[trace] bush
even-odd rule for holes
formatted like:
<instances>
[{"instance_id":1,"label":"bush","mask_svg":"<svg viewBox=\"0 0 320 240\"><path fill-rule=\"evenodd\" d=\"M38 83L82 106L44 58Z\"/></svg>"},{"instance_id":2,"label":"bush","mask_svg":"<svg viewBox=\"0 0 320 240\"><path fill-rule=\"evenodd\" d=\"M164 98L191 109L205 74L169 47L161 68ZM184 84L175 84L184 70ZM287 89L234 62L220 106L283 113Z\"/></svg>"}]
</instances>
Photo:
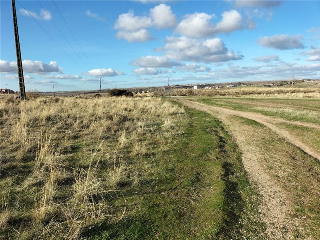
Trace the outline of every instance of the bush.
<instances>
[{"instance_id":1,"label":"bush","mask_svg":"<svg viewBox=\"0 0 320 240\"><path fill-rule=\"evenodd\" d=\"M129 91L122 89L112 89L110 92L110 96L120 96L133 97L133 93Z\"/></svg>"}]
</instances>

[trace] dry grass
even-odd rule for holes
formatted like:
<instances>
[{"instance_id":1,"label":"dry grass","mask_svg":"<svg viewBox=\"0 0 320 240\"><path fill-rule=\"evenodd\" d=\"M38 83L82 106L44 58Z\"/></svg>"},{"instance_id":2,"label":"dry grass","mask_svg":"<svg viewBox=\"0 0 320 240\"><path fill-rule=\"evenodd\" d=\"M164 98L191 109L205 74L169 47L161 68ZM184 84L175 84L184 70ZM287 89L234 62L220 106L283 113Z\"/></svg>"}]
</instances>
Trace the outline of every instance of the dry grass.
<instances>
[{"instance_id":1,"label":"dry grass","mask_svg":"<svg viewBox=\"0 0 320 240\"><path fill-rule=\"evenodd\" d=\"M0 225L3 230L0 237L39 238L60 238L73 239L78 238L83 229L98 223L107 218L115 223L126 215L126 207L111 208L107 199L109 193L117 194L117 188L128 184L135 185L146 178L146 172L151 173L152 169L148 163L133 165L129 163L147 154L153 155L169 149L175 135L179 134L181 130L179 123L184 115L184 109L160 99L152 98L109 98L105 97L92 99L74 98L38 98L23 102L19 102L12 98L8 97L0 99L0 146L1 150L0 161L2 168L0 179Z\"/></svg>"},{"instance_id":2,"label":"dry grass","mask_svg":"<svg viewBox=\"0 0 320 240\"><path fill-rule=\"evenodd\" d=\"M277 87L271 87L273 88L265 87L240 87L220 89L198 89L196 96L207 96L209 97L214 96L222 96L241 97L239 96L246 97L257 97L290 98L320 98L320 86L316 86L311 88L299 88ZM171 94L174 96L191 96L195 95L193 89L174 89Z\"/></svg>"}]
</instances>

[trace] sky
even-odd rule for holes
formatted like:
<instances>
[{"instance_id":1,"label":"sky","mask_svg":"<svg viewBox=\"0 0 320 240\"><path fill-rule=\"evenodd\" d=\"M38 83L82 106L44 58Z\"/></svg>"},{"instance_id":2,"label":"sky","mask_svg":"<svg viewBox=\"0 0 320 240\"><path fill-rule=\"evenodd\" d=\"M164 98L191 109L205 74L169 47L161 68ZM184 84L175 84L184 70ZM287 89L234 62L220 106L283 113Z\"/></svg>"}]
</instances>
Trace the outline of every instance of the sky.
<instances>
[{"instance_id":1,"label":"sky","mask_svg":"<svg viewBox=\"0 0 320 240\"><path fill-rule=\"evenodd\" d=\"M169 84L188 84L291 79L320 78L320 1L294 1L290 0L274 1L223 0L189 1L178 0L86 1L65 1L57 0L35 1L16 0L18 22L26 90L49 91L61 91L94 90L99 89L99 78L102 77L102 88L120 88L150 86L164 86ZM0 0L1 27L0 54L0 66L1 88L19 89L11 5L11 1Z\"/></svg>"}]
</instances>

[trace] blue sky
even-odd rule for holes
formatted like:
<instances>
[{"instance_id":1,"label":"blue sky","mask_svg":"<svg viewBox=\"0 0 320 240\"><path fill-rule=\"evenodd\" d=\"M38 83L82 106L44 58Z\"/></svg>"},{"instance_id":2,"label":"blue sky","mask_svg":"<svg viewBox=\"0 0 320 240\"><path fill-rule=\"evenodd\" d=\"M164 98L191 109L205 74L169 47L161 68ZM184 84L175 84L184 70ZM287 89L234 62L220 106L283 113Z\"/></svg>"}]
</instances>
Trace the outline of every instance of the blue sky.
<instances>
[{"instance_id":1,"label":"blue sky","mask_svg":"<svg viewBox=\"0 0 320 240\"><path fill-rule=\"evenodd\" d=\"M172 1L168 0L158 1L143 0L139 1L39 1L16 1L21 48L27 90L52 91L53 84L57 91L90 90L99 89L98 77L103 75L103 88L149 86L159 86L166 85L169 76L171 84L185 84L256 80L275 80L297 78L320 78L320 1L246 1L242 0L200 1ZM1 38L0 67L1 87L18 90L18 84L11 7L11 2L1 0Z\"/></svg>"}]
</instances>

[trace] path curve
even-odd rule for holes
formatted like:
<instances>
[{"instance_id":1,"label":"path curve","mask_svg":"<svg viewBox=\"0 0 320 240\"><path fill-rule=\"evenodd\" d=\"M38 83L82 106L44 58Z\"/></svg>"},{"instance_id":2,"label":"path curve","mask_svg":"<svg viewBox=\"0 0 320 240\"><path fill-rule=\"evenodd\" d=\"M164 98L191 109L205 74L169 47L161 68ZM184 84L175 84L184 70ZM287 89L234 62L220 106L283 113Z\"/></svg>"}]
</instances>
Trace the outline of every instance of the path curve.
<instances>
[{"instance_id":1,"label":"path curve","mask_svg":"<svg viewBox=\"0 0 320 240\"><path fill-rule=\"evenodd\" d=\"M287 131L278 127L271 123L283 122L303 126L308 127L315 128L320 130L320 126L314 124L310 124L297 122L292 122L276 118L265 116L261 114L256 113L233 110L215 106L211 106L197 102L182 99L178 100L185 105L194 108L201 108L201 110L212 114L212 111L222 113L228 115L233 115L253 120L262 124L269 128L280 136L284 138L289 142L299 148L306 153L311 156L320 161L320 154L309 146L304 143L291 134Z\"/></svg>"},{"instance_id":2,"label":"path curve","mask_svg":"<svg viewBox=\"0 0 320 240\"><path fill-rule=\"evenodd\" d=\"M273 125L274 119L260 114L244 112L221 108L183 99L177 100L184 105L191 108L212 114L226 124L231 131L231 133L242 152L242 161L245 169L251 181L257 184L259 191L263 198L260 207L261 215L267 227L266 232L268 236L268 239L294 239L294 232L301 225L299 219L295 219L291 217L292 212L294 212L294 208L290 198L290 194L284 189L282 189L278 182L275 180L265 171L263 163L265 156L258 147L251 145L248 141L247 133L242 132L247 130L246 128L233 125L228 116L233 115L242 117L256 121L262 124L304 151L310 155L316 158L320 161L320 156L302 142L296 139L288 132Z\"/></svg>"}]
</instances>

